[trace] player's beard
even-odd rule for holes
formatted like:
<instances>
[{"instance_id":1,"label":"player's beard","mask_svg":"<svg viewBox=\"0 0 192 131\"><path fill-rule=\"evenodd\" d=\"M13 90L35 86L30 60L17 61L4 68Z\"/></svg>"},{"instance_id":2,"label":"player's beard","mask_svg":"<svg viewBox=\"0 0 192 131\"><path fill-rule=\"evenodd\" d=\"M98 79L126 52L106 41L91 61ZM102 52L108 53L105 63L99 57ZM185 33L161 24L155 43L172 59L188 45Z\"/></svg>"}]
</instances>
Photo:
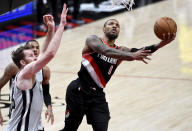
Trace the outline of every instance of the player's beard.
<instances>
[{"instance_id":1,"label":"player's beard","mask_svg":"<svg viewBox=\"0 0 192 131\"><path fill-rule=\"evenodd\" d=\"M117 39L118 35L119 34L113 34L109 32L110 33L106 33L106 35L110 40L114 40Z\"/></svg>"}]
</instances>

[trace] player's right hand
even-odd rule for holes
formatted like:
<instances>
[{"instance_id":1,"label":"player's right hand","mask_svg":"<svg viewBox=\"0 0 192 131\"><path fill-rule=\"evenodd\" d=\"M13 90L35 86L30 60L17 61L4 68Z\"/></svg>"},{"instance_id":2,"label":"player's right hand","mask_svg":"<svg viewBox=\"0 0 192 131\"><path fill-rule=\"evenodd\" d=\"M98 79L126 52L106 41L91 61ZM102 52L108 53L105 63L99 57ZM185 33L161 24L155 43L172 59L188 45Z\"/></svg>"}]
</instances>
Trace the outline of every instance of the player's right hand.
<instances>
[{"instance_id":1,"label":"player's right hand","mask_svg":"<svg viewBox=\"0 0 192 131\"><path fill-rule=\"evenodd\" d=\"M152 60L148 57L151 56L151 52L150 54L151 50L145 50L145 48L142 49L135 52L133 52L132 56L134 61L135 60L136 60L144 62L146 64L147 64L149 63L145 60Z\"/></svg>"},{"instance_id":2,"label":"player's right hand","mask_svg":"<svg viewBox=\"0 0 192 131\"><path fill-rule=\"evenodd\" d=\"M55 23L52 15L48 14L46 15L44 15L43 18L44 23L47 27L49 32L49 30L50 30L54 31L55 27Z\"/></svg>"},{"instance_id":3,"label":"player's right hand","mask_svg":"<svg viewBox=\"0 0 192 131\"><path fill-rule=\"evenodd\" d=\"M50 109L49 106L45 113L45 120L46 118L48 123L50 121L52 125L54 122L54 115L52 111L52 106Z\"/></svg>"}]
</instances>

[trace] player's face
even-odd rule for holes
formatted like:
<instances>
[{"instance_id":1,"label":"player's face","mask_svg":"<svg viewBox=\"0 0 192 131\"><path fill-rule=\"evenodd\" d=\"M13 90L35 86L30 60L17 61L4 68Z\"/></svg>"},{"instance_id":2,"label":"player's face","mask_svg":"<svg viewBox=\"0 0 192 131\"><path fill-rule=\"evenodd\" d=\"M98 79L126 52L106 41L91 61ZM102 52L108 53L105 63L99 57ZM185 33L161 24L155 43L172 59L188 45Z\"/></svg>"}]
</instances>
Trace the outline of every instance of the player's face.
<instances>
[{"instance_id":1,"label":"player's face","mask_svg":"<svg viewBox=\"0 0 192 131\"><path fill-rule=\"evenodd\" d=\"M105 34L109 39L114 40L118 37L120 30L120 26L118 21L116 20L109 20L106 24L106 25L103 30Z\"/></svg>"},{"instance_id":2,"label":"player's face","mask_svg":"<svg viewBox=\"0 0 192 131\"><path fill-rule=\"evenodd\" d=\"M25 64L27 64L37 60L37 56L35 55L33 50L31 49L27 49L29 50L24 50L24 54L25 56L24 60Z\"/></svg>"},{"instance_id":3,"label":"player's face","mask_svg":"<svg viewBox=\"0 0 192 131\"><path fill-rule=\"evenodd\" d=\"M35 56L38 57L40 52L39 45L37 42L33 41L30 43L31 45Z\"/></svg>"}]
</instances>

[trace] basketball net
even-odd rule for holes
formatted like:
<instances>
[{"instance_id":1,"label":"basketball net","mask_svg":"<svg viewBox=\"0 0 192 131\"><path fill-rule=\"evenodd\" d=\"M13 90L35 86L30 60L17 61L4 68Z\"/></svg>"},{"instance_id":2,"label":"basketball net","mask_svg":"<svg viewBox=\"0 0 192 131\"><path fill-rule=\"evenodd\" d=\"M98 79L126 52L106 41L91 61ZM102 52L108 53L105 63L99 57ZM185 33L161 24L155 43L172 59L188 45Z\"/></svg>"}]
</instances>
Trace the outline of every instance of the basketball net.
<instances>
[{"instance_id":1,"label":"basketball net","mask_svg":"<svg viewBox=\"0 0 192 131\"><path fill-rule=\"evenodd\" d=\"M135 4L134 1L135 0L111 0L112 4L112 6L117 5L121 5L125 6L128 11L131 11L132 10L132 6Z\"/></svg>"}]
</instances>

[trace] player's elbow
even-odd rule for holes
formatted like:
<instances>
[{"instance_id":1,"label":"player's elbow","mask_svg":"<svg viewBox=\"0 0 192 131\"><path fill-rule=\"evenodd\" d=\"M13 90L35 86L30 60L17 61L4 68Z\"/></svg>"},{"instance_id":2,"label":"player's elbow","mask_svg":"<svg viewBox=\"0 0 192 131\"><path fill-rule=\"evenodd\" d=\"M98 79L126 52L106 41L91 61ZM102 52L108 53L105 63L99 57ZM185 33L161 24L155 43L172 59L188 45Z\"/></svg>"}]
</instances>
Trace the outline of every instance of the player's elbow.
<instances>
[{"instance_id":1,"label":"player's elbow","mask_svg":"<svg viewBox=\"0 0 192 131\"><path fill-rule=\"evenodd\" d=\"M55 56L56 52L54 51L49 51L48 53L47 51L46 57L50 58L51 59Z\"/></svg>"}]
</instances>

